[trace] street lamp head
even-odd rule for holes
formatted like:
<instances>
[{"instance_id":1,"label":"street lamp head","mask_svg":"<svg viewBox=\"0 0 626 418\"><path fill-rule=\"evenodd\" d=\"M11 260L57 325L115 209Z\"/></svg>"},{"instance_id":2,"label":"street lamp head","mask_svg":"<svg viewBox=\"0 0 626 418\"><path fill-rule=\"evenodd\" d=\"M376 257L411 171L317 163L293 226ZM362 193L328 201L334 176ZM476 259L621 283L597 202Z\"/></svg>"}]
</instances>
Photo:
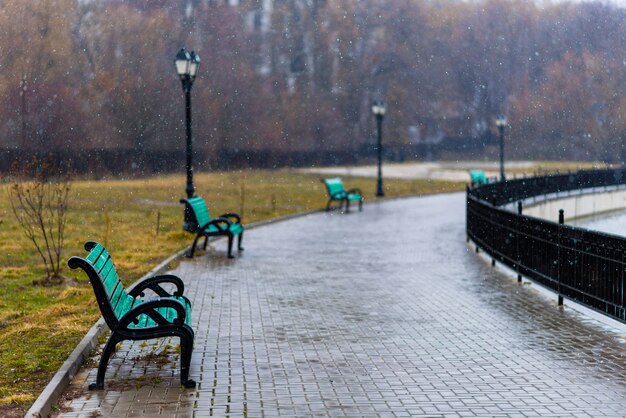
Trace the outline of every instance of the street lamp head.
<instances>
[{"instance_id":1,"label":"street lamp head","mask_svg":"<svg viewBox=\"0 0 626 418\"><path fill-rule=\"evenodd\" d=\"M188 77L190 74L190 70L192 59L190 54L185 48L181 48L177 54L175 58L175 65L177 73L181 79Z\"/></svg>"},{"instance_id":2,"label":"street lamp head","mask_svg":"<svg viewBox=\"0 0 626 418\"><path fill-rule=\"evenodd\" d=\"M381 117L385 115L386 111L386 106L384 102L378 100L373 102L372 107L372 113L377 116Z\"/></svg>"},{"instance_id":3,"label":"street lamp head","mask_svg":"<svg viewBox=\"0 0 626 418\"><path fill-rule=\"evenodd\" d=\"M189 70L189 74L191 78L191 79L195 79L200 63L200 56L193 51L190 53Z\"/></svg>"},{"instance_id":4,"label":"street lamp head","mask_svg":"<svg viewBox=\"0 0 626 418\"><path fill-rule=\"evenodd\" d=\"M507 124L507 120L505 116L500 114L496 118L496 126L499 128L504 128Z\"/></svg>"}]
</instances>

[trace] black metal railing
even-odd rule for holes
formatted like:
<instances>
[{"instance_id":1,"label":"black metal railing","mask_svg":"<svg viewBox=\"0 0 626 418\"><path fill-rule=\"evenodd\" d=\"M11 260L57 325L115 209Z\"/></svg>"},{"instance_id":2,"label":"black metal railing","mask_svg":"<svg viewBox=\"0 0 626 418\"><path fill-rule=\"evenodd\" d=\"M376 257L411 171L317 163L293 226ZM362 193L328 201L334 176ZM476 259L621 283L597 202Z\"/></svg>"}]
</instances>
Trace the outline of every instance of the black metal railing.
<instances>
[{"instance_id":1,"label":"black metal railing","mask_svg":"<svg viewBox=\"0 0 626 418\"><path fill-rule=\"evenodd\" d=\"M626 238L570 226L524 215L520 213L502 207L508 204L539 196L584 189L622 185L626 184L626 169L581 170L573 173L531 177L490 184L467 190L467 236L492 257L522 274L557 292L560 300L565 297L626 323L626 311L624 291L626 284Z\"/></svg>"}]
</instances>

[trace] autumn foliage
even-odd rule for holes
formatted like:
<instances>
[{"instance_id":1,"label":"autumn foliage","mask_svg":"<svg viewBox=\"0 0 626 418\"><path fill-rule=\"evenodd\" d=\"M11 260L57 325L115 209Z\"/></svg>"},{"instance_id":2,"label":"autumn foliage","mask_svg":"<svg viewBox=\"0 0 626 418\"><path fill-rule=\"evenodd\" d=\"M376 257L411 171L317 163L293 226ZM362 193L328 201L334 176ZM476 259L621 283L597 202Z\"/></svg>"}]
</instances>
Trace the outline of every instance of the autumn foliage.
<instances>
[{"instance_id":1,"label":"autumn foliage","mask_svg":"<svg viewBox=\"0 0 626 418\"><path fill-rule=\"evenodd\" d=\"M173 56L181 46L196 50L203 60L193 91L195 152L204 157L196 163L210 167L222 155L289 152L344 153L357 155L373 143L374 124L368 107L374 99L385 98L390 108L384 127L388 146L431 143L436 147L441 138L457 138L461 150L465 141L492 135L494 114L506 113L511 125L507 154L515 158L564 158L624 161L619 145L626 139L626 10L604 2L533 2L524 0L442 1L388 0L278 0L268 1L164 0L104 1L52 0L32 1L6 0L0 6L0 55L3 69L0 73L0 148L26 151L112 149L133 150L137 153L179 151L184 147L183 95L173 67Z\"/></svg>"}]
</instances>

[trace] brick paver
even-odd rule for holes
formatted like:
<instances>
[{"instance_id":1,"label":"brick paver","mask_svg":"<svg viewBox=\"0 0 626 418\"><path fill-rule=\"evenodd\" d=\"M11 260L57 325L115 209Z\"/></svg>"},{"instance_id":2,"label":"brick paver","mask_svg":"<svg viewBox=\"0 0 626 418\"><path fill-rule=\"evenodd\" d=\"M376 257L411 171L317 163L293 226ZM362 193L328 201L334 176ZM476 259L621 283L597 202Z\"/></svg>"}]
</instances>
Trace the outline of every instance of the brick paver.
<instances>
[{"instance_id":1,"label":"brick paver","mask_svg":"<svg viewBox=\"0 0 626 418\"><path fill-rule=\"evenodd\" d=\"M246 416L250 417L363 416L405 417L414 416L625 416L626 406L626 370L624 326L608 327L568 308L562 309L530 285L523 285L477 256L465 242L463 194L455 194L391 201L366 206L363 212L316 214L247 231L243 256L227 261L221 243L207 255L183 263L173 272L183 278L192 301L196 339L190 374L199 384L196 390L182 390L179 383L176 339L155 344L124 343L111 361L103 392L86 391L87 381L95 380L95 367L85 367L73 382L59 416ZM160 361L145 357L164 352Z\"/></svg>"}]
</instances>

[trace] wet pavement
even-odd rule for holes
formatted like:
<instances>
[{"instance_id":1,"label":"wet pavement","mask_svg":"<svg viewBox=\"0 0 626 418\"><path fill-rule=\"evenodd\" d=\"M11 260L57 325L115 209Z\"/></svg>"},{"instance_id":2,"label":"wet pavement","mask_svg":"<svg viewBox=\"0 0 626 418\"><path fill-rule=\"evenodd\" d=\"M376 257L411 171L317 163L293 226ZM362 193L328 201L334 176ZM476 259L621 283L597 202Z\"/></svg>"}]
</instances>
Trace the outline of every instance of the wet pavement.
<instances>
[{"instance_id":1,"label":"wet pavement","mask_svg":"<svg viewBox=\"0 0 626 418\"><path fill-rule=\"evenodd\" d=\"M181 264L174 272L184 279L194 310L195 345L190 374L199 384L195 390L183 390L179 384L177 340L160 341L155 344L123 343L110 362L104 391L87 392L87 383L95 379L95 363L83 368L66 394L59 416L158 416L179 417L232 416L236 417L379 416L624 416L626 412L626 331L622 325L609 326L566 306L561 308L534 285L517 283L516 277L491 267L489 260L477 255L465 239L463 193L406 199L366 205L363 212L314 214L249 230L244 240L245 252L233 261L225 259L225 242L216 242L208 254Z\"/></svg>"}]
</instances>

